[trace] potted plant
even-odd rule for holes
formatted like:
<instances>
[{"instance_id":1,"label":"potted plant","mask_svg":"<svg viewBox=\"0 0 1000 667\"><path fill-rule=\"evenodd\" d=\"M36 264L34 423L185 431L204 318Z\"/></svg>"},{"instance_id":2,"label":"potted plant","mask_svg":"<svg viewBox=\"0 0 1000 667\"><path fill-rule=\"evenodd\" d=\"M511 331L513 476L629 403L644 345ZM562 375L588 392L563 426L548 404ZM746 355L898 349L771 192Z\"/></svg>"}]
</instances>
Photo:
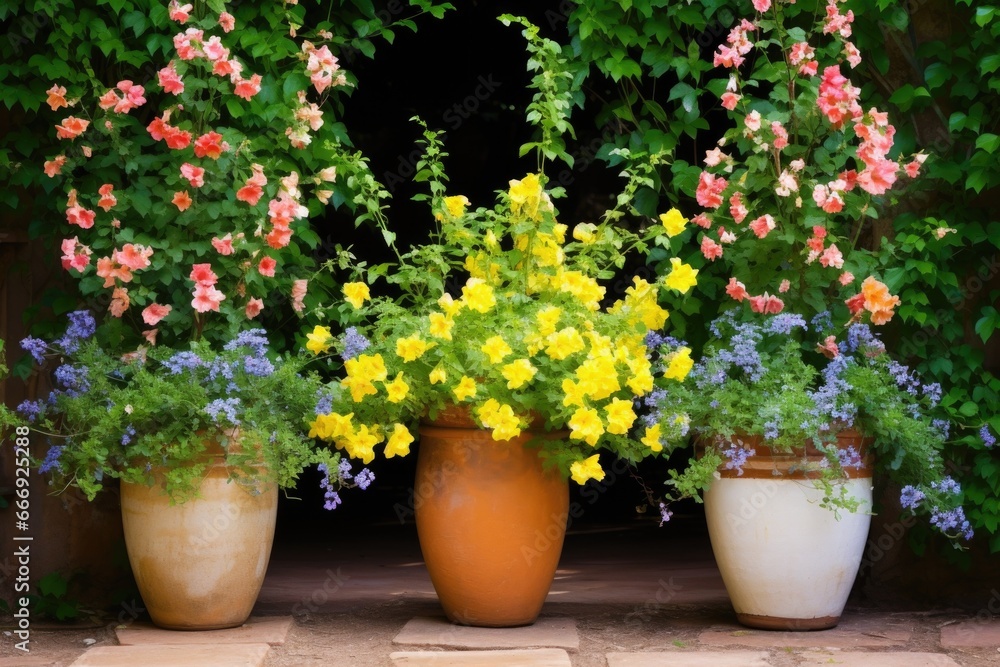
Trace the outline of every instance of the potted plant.
<instances>
[{"instance_id":1,"label":"potted plant","mask_svg":"<svg viewBox=\"0 0 1000 667\"><path fill-rule=\"evenodd\" d=\"M203 628L239 625L249 613L264 574L274 526L277 487L291 485L304 465L323 464L330 505L346 472L330 454L312 452L304 429L318 383L303 371L304 360L270 351L261 325L268 324L275 349L289 349L280 325L288 312L303 316L333 279L317 269L313 253L321 241L306 220L330 202L355 206L355 188L341 183L369 176L364 159L341 148L348 138L329 110L353 81L332 52L347 42L330 20L314 22L301 34L306 9L296 3L228 8L222 1L155 5L147 15L122 19L145 44L124 63L83 57L46 91L61 151L45 161L46 186L62 189L68 233L61 243L63 267L77 279L91 311L106 310L102 323L85 311L72 312L66 334L51 346L35 337L22 344L39 362L50 352L61 360L55 371L56 390L46 401L22 403L21 414L54 440L40 465L93 496L109 479L121 479L126 543L136 577L155 622L168 627ZM203 537L221 523L228 527L224 537ZM122 68L135 68L132 76L103 77ZM378 20L365 26L376 34L387 28ZM178 560L180 549L190 550L191 563ZM168 586L165 594L150 588L157 581Z\"/></svg>"},{"instance_id":2,"label":"potted plant","mask_svg":"<svg viewBox=\"0 0 1000 667\"><path fill-rule=\"evenodd\" d=\"M740 20L714 55L715 65L731 71L720 87L722 105L736 117L736 125L707 153L693 193L702 210L691 221L701 227L700 248L706 260L729 268L725 292L733 305L711 328L711 338L686 387L675 386L657 393L654 418L667 425L675 414L689 415L701 456L672 481L675 497L704 495L713 549L740 621L755 627L808 630L836 625L859 567L870 521L872 459L895 478L910 479L959 525L947 520L949 533L967 534L956 489L934 490L928 484L942 484L940 448L947 430L927 416L940 394L939 386L923 387L891 359L865 322L878 326L889 322L901 300L875 275L895 261L889 245L880 250L873 229L882 198L902 174L916 178L924 156L901 160L893 151L894 128L883 111L862 108L859 91L841 69L861 62L856 47L850 42L852 14L834 0L821 18L792 3L753 0L756 17ZM677 354L678 342L656 340L662 355Z\"/></svg>"}]
</instances>

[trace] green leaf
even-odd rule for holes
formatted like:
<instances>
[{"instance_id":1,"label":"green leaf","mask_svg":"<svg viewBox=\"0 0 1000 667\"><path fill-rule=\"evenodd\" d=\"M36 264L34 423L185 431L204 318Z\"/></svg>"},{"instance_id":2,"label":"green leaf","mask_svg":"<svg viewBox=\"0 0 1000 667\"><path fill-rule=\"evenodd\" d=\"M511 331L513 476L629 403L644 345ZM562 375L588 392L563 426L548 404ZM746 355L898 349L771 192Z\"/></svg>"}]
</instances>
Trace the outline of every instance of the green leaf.
<instances>
[{"instance_id":1,"label":"green leaf","mask_svg":"<svg viewBox=\"0 0 1000 667\"><path fill-rule=\"evenodd\" d=\"M925 69L924 78L928 89L932 90L941 86L951 77L951 69L949 65L941 62L937 62L930 65Z\"/></svg>"},{"instance_id":2,"label":"green leaf","mask_svg":"<svg viewBox=\"0 0 1000 667\"><path fill-rule=\"evenodd\" d=\"M976 323L975 330L985 344L1000 327L1000 313L994 306L988 306L982 310L983 315Z\"/></svg>"},{"instance_id":3,"label":"green leaf","mask_svg":"<svg viewBox=\"0 0 1000 667\"><path fill-rule=\"evenodd\" d=\"M991 154L995 152L1000 145L1000 136L990 133L984 133L977 138L976 143L976 148L984 150Z\"/></svg>"},{"instance_id":4,"label":"green leaf","mask_svg":"<svg viewBox=\"0 0 1000 667\"><path fill-rule=\"evenodd\" d=\"M38 580L37 587L42 596L60 598L67 592L67 580L56 572L51 572Z\"/></svg>"}]
</instances>

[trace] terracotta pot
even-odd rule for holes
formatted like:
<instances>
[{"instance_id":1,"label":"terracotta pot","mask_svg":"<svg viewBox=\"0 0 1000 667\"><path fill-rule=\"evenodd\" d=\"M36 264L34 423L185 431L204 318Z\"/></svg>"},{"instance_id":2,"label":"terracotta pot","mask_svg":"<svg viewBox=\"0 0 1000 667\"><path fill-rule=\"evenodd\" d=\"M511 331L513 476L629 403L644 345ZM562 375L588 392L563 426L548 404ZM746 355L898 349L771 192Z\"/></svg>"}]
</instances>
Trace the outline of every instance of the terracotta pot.
<instances>
[{"instance_id":1,"label":"terracotta pot","mask_svg":"<svg viewBox=\"0 0 1000 667\"><path fill-rule=\"evenodd\" d=\"M144 603L154 623L163 628L181 630L207 630L241 626L249 616L261 588L268 563L274 534L277 508L277 488L272 485L261 492L230 481L224 458L215 456L201 484L198 497L173 506L161 487L127 483L121 484L121 505L126 545L133 572Z\"/></svg>"},{"instance_id":2,"label":"terracotta pot","mask_svg":"<svg viewBox=\"0 0 1000 667\"><path fill-rule=\"evenodd\" d=\"M859 569L871 520L872 470L867 441L853 430L838 434L837 448L852 447L862 455L862 467L846 469L848 479L836 483L861 502L858 512L833 511L819 506L824 493L813 486L817 468L825 457L811 445L788 452L776 452L761 444L759 438L734 438L757 452L748 458L741 476L734 470L719 470L722 479L716 479L703 497L713 551L739 622L754 628L789 630L815 630L834 627L839 620Z\"/></svg>"},{"instance_id":3,"label":"terracotta pot","mask_svg":"<svg viewBox=\"0 0 1000 667\"><path fill-rule=\"evenodd\" d=\"M534 435L527 432L509 442L494 442L489 431L479 429L468 417L452 412L437 422L421 425L415 488L415 516L421 547L429 574L447 617L454 623L487 627L508 627L532 624L539 614L555 574L561 552L568 513L568 481L555 470L544 471L535 449L524 446ZM564 432L546 437L565 437Z\"/></svg>"}]
</instances>

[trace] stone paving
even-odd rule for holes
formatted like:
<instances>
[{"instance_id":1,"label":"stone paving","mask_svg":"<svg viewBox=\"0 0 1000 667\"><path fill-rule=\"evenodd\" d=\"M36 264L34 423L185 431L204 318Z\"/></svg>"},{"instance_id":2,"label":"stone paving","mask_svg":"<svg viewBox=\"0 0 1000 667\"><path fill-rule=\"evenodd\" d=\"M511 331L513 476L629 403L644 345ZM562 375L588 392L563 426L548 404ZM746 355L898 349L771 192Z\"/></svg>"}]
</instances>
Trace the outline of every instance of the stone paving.
<instances>
[{"instance_id":1,"label":"stone paving","mask_svg":"<svg viewBox=\"0 0 1000 667\"><path fill-rule=\"evenodd\" d=\"M376 665L426 667L815 667L975 667L1000 664L1000 618L967 609L895 609L852 602L838 628L813 632L775 632L747 629L736 624L709 549L694 543L673 551L615 548L616 539L602 542L602 547L576 550L570 538L542 616L534 626L506 630L454 626L443 619L416 545L387 542L359 550L277 547L254 616L241 628L202 632L174 632L159 629L142 620L93 629L98 643L88 648L79 641L64 643L61 653L46 645L63 637L86 637L84 631L46 631L34 640L31 656L17 655L8 636L0 640L0 667L291 667Z\"/></svg>"}]
</instances>

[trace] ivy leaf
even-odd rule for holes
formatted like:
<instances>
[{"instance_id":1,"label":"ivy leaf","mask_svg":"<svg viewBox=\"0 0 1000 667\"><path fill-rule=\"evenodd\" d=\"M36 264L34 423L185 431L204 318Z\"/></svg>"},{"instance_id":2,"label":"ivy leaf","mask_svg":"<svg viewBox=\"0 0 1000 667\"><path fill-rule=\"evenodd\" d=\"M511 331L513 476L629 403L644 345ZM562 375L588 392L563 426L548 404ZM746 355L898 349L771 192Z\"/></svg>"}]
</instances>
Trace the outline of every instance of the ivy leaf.
<instances>
[{"instance_id":1,"label":"ivy leaf","mask_svg":"<svg viewBox=\"0 0 1000 667\"><path fill-rule=\"evenodd\" d=\"M982 310L983 316L975 323L975 330L985 344L1000 327L1000 313L994 306L988 306Z\"/></svg>"}]
</instances>

